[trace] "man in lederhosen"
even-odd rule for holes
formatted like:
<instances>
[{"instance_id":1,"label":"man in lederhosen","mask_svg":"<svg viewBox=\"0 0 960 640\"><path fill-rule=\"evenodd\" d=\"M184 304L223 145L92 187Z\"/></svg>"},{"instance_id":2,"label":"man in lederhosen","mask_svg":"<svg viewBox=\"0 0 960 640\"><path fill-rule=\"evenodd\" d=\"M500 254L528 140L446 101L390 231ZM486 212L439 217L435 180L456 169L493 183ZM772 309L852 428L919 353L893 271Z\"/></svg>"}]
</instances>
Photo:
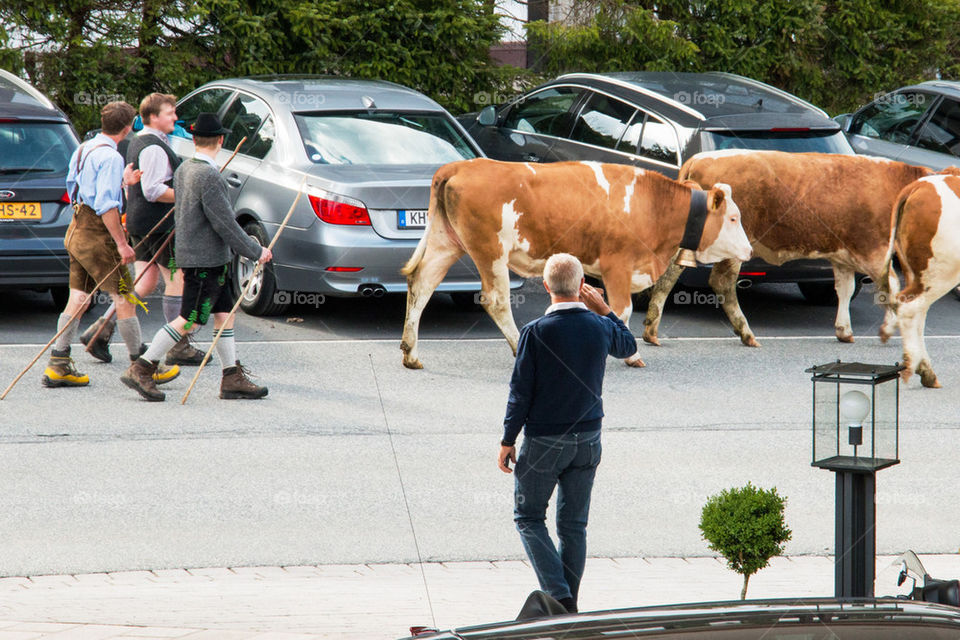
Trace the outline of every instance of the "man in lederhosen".
<instances>
[{"instance_id":1,"label":"man in lederhosen","mask_svg":"<svg viewBox=\"0 0 960 640\"><path fill-rule=\"evenodd\" d=\"M133 107L124 102L111 102L101 109L102 131L77 149L71 157L66 183L73 205L74 216L67 230L64 243L69 255L69 300L58 321L59 338L54 343L50 360L42 375L42 383L47 387L84 386L89 384L88 376L77 371L70 354L72 343L76 340L77 319L89 303L90 295L100 282L100 289L111 295L117 310L117 327L133 359L140 353L141 333L135 310L132 282L126 265L135 260L134 250L128 242L120 221L120 211L123 206L123 185L139 180L139 173L128 166L125 170L123 160L117 150L117 143L129 133L135 113ZM180 372L176 368L164 381L171 380Z\"/></svg>"},{"instance_id":2,"label":"man in lederhosen","mask_svg":"<svg viewBox=\"0 0 960 640\"><path fill-rule=\"evenodd\" d=\"M184 276L184 291L179 316L156 333L146 353L133 363L120 379L148 401L163 401L166 395L157 389L154 377L161 359L195 325L204 325L212 315L215 331L220 335L215 348L222 367L220 399L258 399L266 396L269 390L252 382L237 357L231 312L236 300L228 282L231 251L262 264L272 260L272 252L247 234L237 222L227 191L226 183L215 162L227 131L214 113L199 113L192 130L196 152L194 157L184 162L175 172L174 183L177 195L176 220L176 254Z\"/></svg>"},{"instance_id":3,"label":"man in lederhosen","mask_svg":"<svg viewBox=\"0 0 960 640\"><path fill-rule=\"evenodd\" d=\"M174 202L173 175L181 160L170 147L168 135L174 131L177 119L175 95L152 93L140 102L140 115L144 125L141 133L130 141L126 159L136 169L142 171L141 181L129 188L126 218L126 227L136 251L136 274L146 272L135 287L137 296L144 299L156 289L158 276L162 276L164 291L162 306L166 322L170 322L179 315L183 285L182 272L176 268L173 241L163 246L174 227L174 219L172 215L151 234L146 235L168 213ZM88 346L92 356L110 363L109 343L115 325L109 308L81 337L81 342ZM199 365L205 354L190 343L187 334L166 354L166 365ZM150 261L156 254L157 260L151 266ZM99 329L99 335L89 344Z\"/></svg>"}]
</instances>

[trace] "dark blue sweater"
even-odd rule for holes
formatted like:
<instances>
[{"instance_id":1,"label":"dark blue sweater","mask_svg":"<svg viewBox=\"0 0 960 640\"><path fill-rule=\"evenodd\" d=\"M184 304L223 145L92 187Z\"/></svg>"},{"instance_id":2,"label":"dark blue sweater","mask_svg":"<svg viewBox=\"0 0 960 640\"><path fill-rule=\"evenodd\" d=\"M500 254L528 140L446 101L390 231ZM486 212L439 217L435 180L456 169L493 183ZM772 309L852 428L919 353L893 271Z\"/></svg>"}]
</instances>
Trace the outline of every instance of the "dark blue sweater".
<instances>
[{"instance_id":1,"label":"dark blue sweater","mask_svg":"<svg viewBox=\"0 0 960 640\"><path fill-rule=\"evenodd\" d=\"M636 352L636 341L627 326L612 312L604 317L586 309L574 308L554 311L531 322L521 329L504 424L504 442L513 443L525 426L525 436L560 435L566 433L599 429L603 415L601 394L607 355L625 359Z\"/></svg>"}]
</instances>

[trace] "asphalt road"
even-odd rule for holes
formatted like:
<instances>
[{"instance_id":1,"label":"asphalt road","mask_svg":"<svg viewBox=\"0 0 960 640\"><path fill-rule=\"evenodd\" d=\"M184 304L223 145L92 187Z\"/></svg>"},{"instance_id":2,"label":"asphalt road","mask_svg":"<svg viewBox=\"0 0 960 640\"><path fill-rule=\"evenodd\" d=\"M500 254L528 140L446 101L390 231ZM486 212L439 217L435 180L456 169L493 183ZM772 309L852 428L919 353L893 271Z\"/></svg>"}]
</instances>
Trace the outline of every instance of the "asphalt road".
<instances>
[{"instance_id":1,"label":"asphalt road","mask_svg":"<svg viewBox=\"0 0 960 640\"><path fill-rule=\"evenodd\" d=\"M495 469L495 457L513 357L484 313L458 310L442 295L429 306L423 324L422 372L403 369L398 344L405 300L388 296L380 300L328 300L318 307L295 306L285 318L241 318L238 325L239 355L271 390L261 402L218 401L216 365L205 371L187 406L178 404L188 379L171 382L166 404L147 404L120 384L121 358L106 366L80 354L78 360L94 381L89 389L41 389L37 367L0 406L0 575L13 575L179 567L412 561L418 558L441 560L520 558L523 552L511 520L512 480ZM704 555L709 552L697 529L700 509L708 496L735 485L775 486L788 498L787 519L793 533L788 554L829 552L833 538L833 476L810 466L810 383L804 367L837 359L889 363L900 359L899 339L882 346L874 336L882 316L866 290L853 304L856 344L840 344L832 337L833 309L806 305L793 286L778 286L748 291L741 302L762 345L758 350L742 347L711 304L669 306L661 331L664 347L641 346L647 368L635 370L610 360L605 386L604 460L597 479L589 534L591 555L627 556ZM925 390L914 380L901 392L901 465L880 472L878 483L878 551L957 552L960 494L955 468L960 452L960 302L949 296L935 305L928 319L929 348L944 389ZM4 387L54 332L57 312L43 295L1 293L0 302L0 382ZM518 324L541 314L547 302L536 281L518 291ZM151 335L161 320L147 317L145 335ZM642 330L642 313L630 321L635 335Z\"/></svg>"}]
</instances>

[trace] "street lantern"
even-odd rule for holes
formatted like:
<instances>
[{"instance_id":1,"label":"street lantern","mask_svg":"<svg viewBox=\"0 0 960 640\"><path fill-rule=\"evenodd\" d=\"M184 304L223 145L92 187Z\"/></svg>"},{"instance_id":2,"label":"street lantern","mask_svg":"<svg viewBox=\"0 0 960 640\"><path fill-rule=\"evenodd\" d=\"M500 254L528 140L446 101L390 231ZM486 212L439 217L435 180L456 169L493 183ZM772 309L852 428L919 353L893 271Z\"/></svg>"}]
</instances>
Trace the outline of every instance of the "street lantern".
<instances>
[{"instance_id":1,"label":"street lantern","mask_svg":"<svg viewBox=\"0 0 960 640\"><path fill-rule=\"evenodd\" d=\"M873 596L875 565L875 475L877 471L899 463L899 373L906 367L899 365L878 365L859 363L845 363L838 361L808 368L813 384L813 465L836 473L835 594L838 598Z\"/></svg>"}]
</instances>

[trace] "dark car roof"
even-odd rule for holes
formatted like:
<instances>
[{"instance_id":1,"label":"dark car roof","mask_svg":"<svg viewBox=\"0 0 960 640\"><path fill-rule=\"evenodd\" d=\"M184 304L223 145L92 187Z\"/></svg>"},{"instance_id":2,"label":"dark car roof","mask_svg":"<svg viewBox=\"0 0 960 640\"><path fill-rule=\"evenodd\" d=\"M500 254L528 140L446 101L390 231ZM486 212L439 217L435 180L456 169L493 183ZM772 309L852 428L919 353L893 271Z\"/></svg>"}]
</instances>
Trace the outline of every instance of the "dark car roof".
<instances>
[{"instance_id":1,"label":"dark car roof","mask_svg":"<svg viewBox=\"0 0 960 640\"><path fill-rule=\"evenodd\" d=\"M629 100L631 92L651 96L662 105L662 114L684 126L701 126L706 129L767 129L779 127L809 128L835 130L840 128L823 110L791 94L764 83L734 74L719 72L692 73L656 72L619 72L600 74L573 73L561 76L549 84L575 81L606 90Z\"/></svg>"},{"instance_id":2,"label":"dark car roof","mask_svg":"<svg viewBox=\"0 0 960 640\"><path fill-rule=\"evenodd\" d=\"M682 639L684 630L697 635L713 630L780 626L855 623L868 625L905 623L939 625L960 632L960 609L944 605L890 598L840 601L832 598L734 601L649 607L594 612L459 628L436 638L489 639L503 639L543 637L563 637L573 639L599 638L614 632L618 637L644 637L648 635L675 633Z\"/></svg>"},{"instance_id":3,"label":"dark car roof","mask_svg":"<svg viewBox=\"0 0 960 640\"><path fill-rule=\"evenodd\" d=\"M0 70L0 117L63 122L68 122L67 117L46 98L27 83L6 71Z\"/></svg>"}]
</instances>

